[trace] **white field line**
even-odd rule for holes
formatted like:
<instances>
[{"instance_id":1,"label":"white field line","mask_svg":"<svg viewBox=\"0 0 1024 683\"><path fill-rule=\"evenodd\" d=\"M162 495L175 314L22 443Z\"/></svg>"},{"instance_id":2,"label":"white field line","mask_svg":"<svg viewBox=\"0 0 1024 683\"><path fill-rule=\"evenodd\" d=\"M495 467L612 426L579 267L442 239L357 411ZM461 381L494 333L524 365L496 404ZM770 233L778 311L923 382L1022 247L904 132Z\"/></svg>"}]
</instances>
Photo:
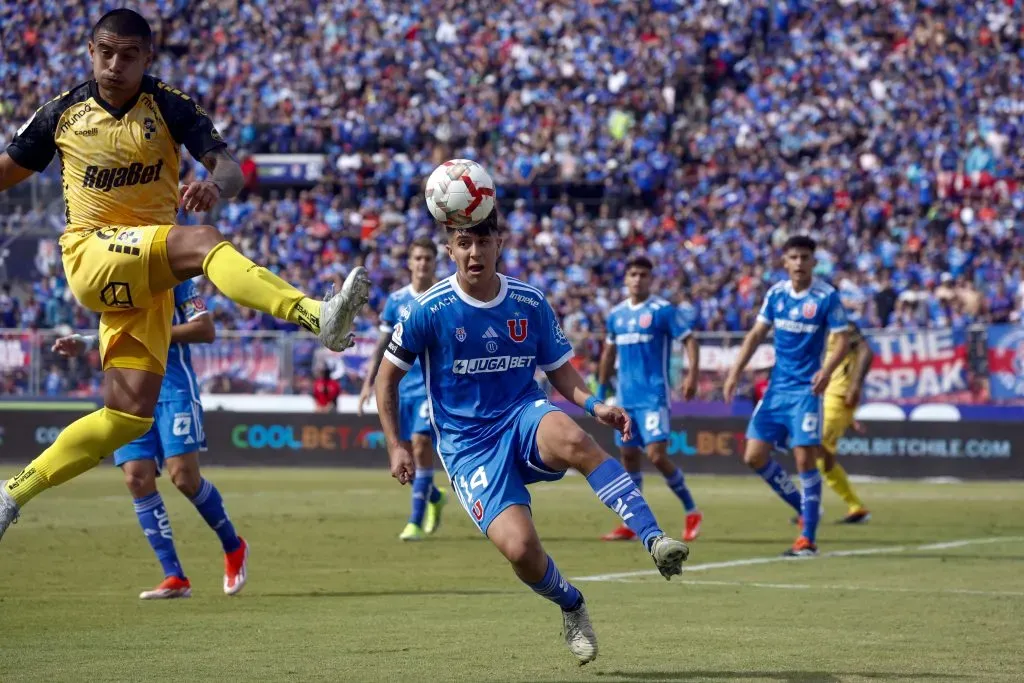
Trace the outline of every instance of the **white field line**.
<instances>
[{"instance_id":1,"label":"white field line","mask_svg":"<svg viewBox=\"0 0 1024 683\"><path fill-rule=\"evenodd\" d=\"M772 589L795 590L837 590L890 593L931 594L941 594L975 596L1012 597L1024 597L1024 591L994 591L967 589L935 589L919 588L880 587L857 585L831 584L794 584L736 581L696 580L682 580L681 583L689 585L752 587Z\"/></svg>"},{"instance_id":2,"label":"white field line","mask_svg":"<svg viewBox=\"0 0 1024 683\"><path fill-rule=\"evenodd\" d=\"M946 549L975 545L1024 541L1024 537L991 537L951 541L914 546L890 546L833 551L822 553L819 558L842 557L883 554L895 554L910 551ZM801 561L813 558L789 558L780 556L773 556L749 558L684 566L684 575L693 572L790 561ZM660 575L657 570L641 570L636 571L593 575L573 578L572 581L622 581L635 577Z\"/></svg>"}]
</instances>

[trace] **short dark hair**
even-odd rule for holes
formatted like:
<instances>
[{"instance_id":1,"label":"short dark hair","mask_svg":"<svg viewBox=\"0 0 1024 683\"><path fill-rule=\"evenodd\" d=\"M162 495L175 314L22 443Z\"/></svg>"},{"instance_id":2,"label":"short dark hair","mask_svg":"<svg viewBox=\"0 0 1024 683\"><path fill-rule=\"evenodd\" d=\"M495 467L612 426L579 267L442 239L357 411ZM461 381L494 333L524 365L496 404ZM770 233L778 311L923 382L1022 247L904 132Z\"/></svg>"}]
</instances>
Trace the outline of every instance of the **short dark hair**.
<instances>
[{"instance_id":1,"label":"short dark hair","mask_svg":"<svg viewBox=\"0 0 1024 683\"><path fill-rule=\"evenodd\" d=\"M633 268L641 268L649 271L653 271L653 262L648 257L641 255L630 258L625 265L625 271L628 271Z\"/></svg>"},{"instance_id":2,"label":"short dark hair","mask_svg":"<svg viewBox=\"0 0 1024 683\"><path fill-rule=\"evenodd\" d=\"M783 246L783 253L784 253L792 249L805 249L813 253L817 250L817 242L812 238L806 235L794 235L786 240Z\"/></svg>"},{"instance_id":3,"label":"short dark hair","mask_svg":"<svg viewBox=\"0 0 1024 683\"><path fill-rule=\"evenodd\" d=\"M501 226L499 220L499 213L496 205L484 220L470 228L449 227L446 231L449 238L454 236L463 231L472 234L479 236L483 236L501 233Z\"/></svg>"},{"instance_id":4,"label":"short dark hair","mask_svg":"<svg viewBox=\"0 0 1024 683\"><path fill-rule=\"evenodd\" d=\"M421 237L414 240L409 246L408 252L410 256L414 248L421 248L427 250L435 257L438 255L438 248L434 240L428 237Z\"/></svg>"},{"instance_id":5,"label":"short dark hair","mask_svg":"<svg viewBox=\"0 0 1024 683\"><path fill-rule=\"evenodd\" d=\"M98 32L104 30L119 36L141 38L147 46L152 46L152 30L147 20L137 12L126 8L119 8L106 13L95 24L92 31L92 40L96 38Z\"/></svg>"}]
</instances>

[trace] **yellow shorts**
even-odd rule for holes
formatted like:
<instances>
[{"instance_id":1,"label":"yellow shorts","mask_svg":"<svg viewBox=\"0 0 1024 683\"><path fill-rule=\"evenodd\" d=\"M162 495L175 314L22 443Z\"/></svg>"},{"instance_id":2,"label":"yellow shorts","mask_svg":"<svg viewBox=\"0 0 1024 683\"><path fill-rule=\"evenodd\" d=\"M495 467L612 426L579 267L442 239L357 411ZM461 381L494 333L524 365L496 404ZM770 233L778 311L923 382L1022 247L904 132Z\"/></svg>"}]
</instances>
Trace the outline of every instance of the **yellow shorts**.
<instances>
[{"instance_id":1,"label":"yellow shorts","mask_svg":"<svg viewBox=\"0 0 1024 683\"><path fill-rule=\"evenodd\" d=\"M832 396L826 396L824 403L824 416L822 436L822 447L831 454L836 454L839 439L853 423L854 419L855 408L846 407L844 397Z\"/></svg>"},{"instance_id":2,"label":"yellow shorts","mask_svg":"<svg viewBox=\"0 0 1024 683\"><path fill-rule=\"evenodd\" d=\"M168 261L166 241L171 225L113 226L96 229L70 226L60 239L63 264L70 288L80 304L100 314L99 347L104 369L115 367L143 370L162 375L165 371L173 309L173 288L176 283Z\"/></svg>"}]
</instances>

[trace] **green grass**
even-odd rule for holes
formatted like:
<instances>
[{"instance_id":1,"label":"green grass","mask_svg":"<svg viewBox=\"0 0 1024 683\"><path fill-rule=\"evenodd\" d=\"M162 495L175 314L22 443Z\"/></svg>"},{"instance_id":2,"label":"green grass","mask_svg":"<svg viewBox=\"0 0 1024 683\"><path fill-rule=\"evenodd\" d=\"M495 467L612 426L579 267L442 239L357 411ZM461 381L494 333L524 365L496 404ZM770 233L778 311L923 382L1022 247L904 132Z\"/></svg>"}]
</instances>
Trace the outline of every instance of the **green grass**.
<instances>
[{"instance_id":1,"label":"green grass","mask_svg":"<svg viewBox=\"0 0 1024 683\"><path fill-rule=\"evenodd\" d=\"M205 474L221 488L237 527L251 541L250 584L241 596L229 599L221 593L221 554L215 537L183 498L162 481L184 567L193 581L193 599L143 603L135 596L161 579L117 472L108 466L40 497L0 544L0 681L492 681L745 681L1018 681L1024 668L1024 484L963 484L879 483L859 486L876 517L865 527L822 526L820 541L824 551L887 549L883 552L703 569L671 582L646 574L578 583L587 595L602 651L595 664L577 668L561 640L559 610L524 588L455 503L449 506L440 535L421 544L400 544L396 538L405 521L409 489L397 486L383 471L210 468ZM776 556L794 538L788 512L758 479L693 477L690 482L707 518L703 537L692 546L691 565ZM568 577L651 571L654 565L637 544L604 544L594 539L616 522L579 476L534 488L535 515L548 550ZM648 476L648 496L663 522L678 533L681 511L665 486ZM1004 539L940 548L919 548L946 540ZM843 506L827 493L827 521L839 516Z\"/></svg>"}]
</instances>

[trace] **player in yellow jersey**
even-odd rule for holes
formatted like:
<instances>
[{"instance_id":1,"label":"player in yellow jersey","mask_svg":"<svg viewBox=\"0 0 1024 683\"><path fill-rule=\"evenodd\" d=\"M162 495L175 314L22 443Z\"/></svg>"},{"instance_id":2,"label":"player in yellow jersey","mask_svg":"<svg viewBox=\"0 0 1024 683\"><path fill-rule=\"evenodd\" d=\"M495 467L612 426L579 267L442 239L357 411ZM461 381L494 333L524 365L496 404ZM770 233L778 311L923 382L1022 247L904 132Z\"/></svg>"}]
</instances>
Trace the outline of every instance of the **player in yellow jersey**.
<instances>
[{"instance_id":1,"label":"player in yellow jersey","mask_svg":"<svg viewBox=\"0 0 1024 683\"><path fill-rule=\"evenodd\" d=\"M0 158L0 192L45 169L55 154L60 154L67 227L60 241L64 268L72 292L81 304L100 314L99 337L104 374L104 407L70 424L49 448L9 481L0 481L0 538L22 508L35 495L87 471L117 449L149 431L167 360L175 284L203 274L225 295L240 304L298 324L317 335L324 346L339 351L352 345L351 322L368 298L369 281L364 268L353 269L339 294L323 302L315 301L237 251L214 226L174 226L179 205L187 211L208 211L220 198L235 196L243 186L242 172L204 110L192 98L144 73L152 61L152 31L143 16L121 8L107 13L95 24L88 46L94 77L43 105L21 129ZM211 179L177 186L181 144L210 171Z\"/></svg>"},{"instance_id":2,"label":"player in yellow jersey","mask_svg":"<svg viewBox=\"0 0 1024 683\"><path fill-rule=\"evenodd\" d=\"M818 467L828 485L848 506L847 514L840 523L855 524L870 520L870 513L855 492L842 465L836 459L838 440L854 422L854 413L859 403L864 380L872 362L873 354L867 341L856 326L850 324L849 350L832 375L825 394L822 439L823 458L818 460ZM836 342L835 335L830 335L825 355L830 356Z\"/></svg>"}]
</instances>

